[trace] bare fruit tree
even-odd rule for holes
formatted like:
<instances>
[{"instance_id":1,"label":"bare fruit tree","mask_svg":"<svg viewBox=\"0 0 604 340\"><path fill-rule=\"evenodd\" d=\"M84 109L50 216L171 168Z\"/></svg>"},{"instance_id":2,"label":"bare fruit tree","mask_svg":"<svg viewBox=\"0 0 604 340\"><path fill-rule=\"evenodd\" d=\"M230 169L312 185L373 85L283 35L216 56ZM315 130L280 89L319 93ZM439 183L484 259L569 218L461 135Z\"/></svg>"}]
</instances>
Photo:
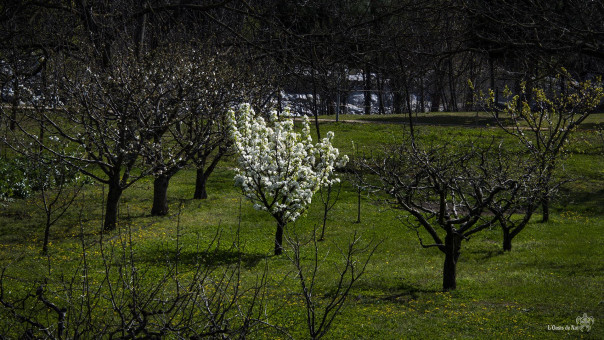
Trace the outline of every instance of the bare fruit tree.
<instances>
[{"instance_id":1,"label":"bare fruit tree","mask_svg":"<svg viewBox=\"0 0 604 340\"><path fill-rule=\"evenodd\" d=\"M276 332L284 333L269 323L265 305L268 287L268 267L263 267L258 275L245 282L241 279L242 267L241 257L233 263L220 268L211 263L219 251L219 233L215 234L206 248L197 244L195 266L183 274L179 268L181 249L177 241L174 248L168 251L159 267L147 264L138 257L135 241L130 228L125 228L125 232L117 234L110 242L102 239L93 246L81 236L80 263L65 275L50 275L17 293L12 291L15 281L4 267L0 272L0 316L4 320L0 326L0 333L15 338L31 338L66 339L104 337L121 339L142 337L155 339L168 337L196 339L207 338L246 338L260 329L271 329ZM92 250L100 255L90 256ZM99 265L100 271L91 269ZM206 254L204 261L199 254ZM176 225L177 235L181 230Z\"/></svg>"},{"instance_id":2,"label":"bare fruit tree","mask_svg":"<svg viewBox=\"0 0 604 340\"><path fill-rule=\"evenodd\" d=\"M145 103L150 116L149 142L140 150L154 177L154 194L152 215L166 215L168 211L168 201L167 192L170 179L186 164L194 162L203 181L198 189L204 192L207 180L220 159L228 150L228 136L226 124L226 115L229 108L242 98L242 89L245 83L235 68L229 64L228 60L231 56L226 53L210 53L182 46L155 52L153 59L148 68L148 81L152 86L147 87L147 96L154 99ZM162 92L155 92L154 88L161 88Z\"/></svg>"},{"instance_id":3,"label":"bare fruit tree","mask_svg":"<svg viewBox=\"0 0 604 340\"><path fill-rule=\"evenodd\" d=\"M421 149L415 142L412 146L402 145L394 150L389 150L387 157L364 161L364 168L370 175L379 178L379 183L367 184L380 189L389 196L387 202L391 207L407 212L400 218L405 225L416 232L421 246L425 248L437 247L445 256L443 270L443 291L456 290L457 263L461 254L462 241L469 240L472 235L496 224L497 220L495 216L485 214L494 200L505 192L515 187L516 181L499 175L501 171L498 155L492 144L486 145L472 145L461 148L457 145L448 145ZM424 242L424 238L431 239L431 242Z\"/></svg>"},{"instance_id":4,"label":"bare fruit tree","mask_svg":"<svg viewBox=\"0 0 604 340\"><path fill-rule=\"evenodd\" d=\"M152 98L147 95L145 87L149 84L144 80L147 76L134 57L124 55L119 62L101 70L63 60L55 65L53 78L57 95L62 99L56 108L45 101L37 100L33 110L24 110L22 122L18 123L19 131L31 141L61 159L65 164L78 169L84 174L108 186L108 191L105 209L104 230L115 230L118 217L118 204L123 191L149 173L149 168L142 166L141 153L148 141L149 125L148 113L145 109ZM38 128L44 129L43 135L56 140L53 144L44 143L38 138Z\"/></svg>"},{"instance_id":5,"label":"bare fruit tree","mask_svg":"<svg viewBox=\"0 0 604 340\"><path fill-rule=\"evenodd\" d=\"M337 246L340 256L340 263L334 264L334 269L339 275L333 286L331 293L326 297L322 297L318 294L319 272L320 266L329 264L321 261L316 232L314 229L312 235L309 239L303 240L297 235L287 235L286 240L292 249L285 252L286 256L291 262L295 268L296 278L300 286L300 294L304 301L306 312L306 321L308 334L311 339L320 339L326 335L347 301L353 287L364 274L370 260L380 244L361 244L361 237L355 233L344 249ZM303 259L306 246L312 249L312 260L311 264L305 264Z\"/></svg>"}]
</instances>

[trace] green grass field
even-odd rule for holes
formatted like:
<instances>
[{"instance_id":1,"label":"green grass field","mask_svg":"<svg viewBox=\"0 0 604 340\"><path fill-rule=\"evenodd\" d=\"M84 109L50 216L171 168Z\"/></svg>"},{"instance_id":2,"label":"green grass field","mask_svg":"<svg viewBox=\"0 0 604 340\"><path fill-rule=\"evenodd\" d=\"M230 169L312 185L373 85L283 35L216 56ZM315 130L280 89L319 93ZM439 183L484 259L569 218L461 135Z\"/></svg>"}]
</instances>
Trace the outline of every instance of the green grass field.
<instances>
[{"instance_id":1,"label":"green grass field","mask_svg":"<svg viewBox=\"0 0 604 340\"><path fill-rule=\"evenodd\" d=\"M356 231L364 243L380 244L361 279L352 289L341 314L336 318L327 339L425 339L446 338L469 339L604 339L604 143L596 130L579 130L574 136L562 169L576 180L565 185L549 223L538 223L539 215L513 242L513 250L507 254L501 251L501 231L496 228L478 234L463 244L457 275L457 291L441 292L443 256L436 248L422 249L414 232L403 227L397 218L400 213L382 205L375 194L362 193L361 223L357 223L357 193L345 175L339 202L329 215L325 241L318 243L321 263L317 273L317 302L322 306L335 288L338 277L336 268L341 259L337 249L345 246ZM0 215L0 267L5 268L4 298L9 300L33 288L35 282L48 278L48 286L58 293L60 278L81 277L76 270L82 263L82 243L86 246L90 277L95 286L103 271L100 243L117 246L127 234L132 238L133 256L144 271L143 281L151 284L161 278L166 264L175 262L177 241L180 270L184 278L200 260L207 266L223 268L238 261L242 263L241 286L249 285L268 267L268 288L265 308L268 321L284 329L295 339L307 338L305 309L291 263L283 256L271 256L276 223L266 213L255 211L232 184L234 159L222 163L208 183L208 200L192 200L195 176L194 169L184 169L172 179L169 191L171 214L164 218L150 217L153 184L151 179L144 179L125 191L120 207L121 222L118 231L100 237L104 188L97 184L88 186L66 217L53 227L49 255L41 255L43 217L36 197L2 203ZM392 124L401 117L385 117L386 124L322 123L321 131L335 131L334 143L344 154L379 152L381 147L394 143L407 132L402 124ZM423 138L437 143L506 136L496 129L473 128L473 116L459 115L445 120L458 122L462 126L420 126L419 131ZM294 225L288 225L287 234L310 235L313 227L321 224L322 209L316 195L309 212ZM576 318L585 314L595 319L590 332L549 329L577 325ZM0 313L0 332L8 332L7 339L21 336L10 332L18 329L6 311ZM262 329L252 334L252 338L287 338L283 333ZM221 236L217 251L203 251L217 233ZM308 246L302 253L305 267L312 266L313 253ZM66 299L57 294L48 298L60 303ZM601 124L603 115L598 115L591 124Z\"/></svg>"},{"instance_id":2,"label":"green grass field","mask_svg":"<svg viewBox=\"0 0 604 340\"><path fill-rule=\"evenodd\" d=\"M444 112L428 112L426 113L414 113L414 123L422 125L464 126L471 127L495 127L497 122L491 113L483 112L458 112L454 113ZM408 116L399 114L375 115L360 115L344 114L339 116L339 120L346 121L376 122L381 123L395 123L408 124ZM580 128L585 130L602 129L604 125L604 113L596 113L590 115L582 124ZM321 119L335 121L335 115L318 116ZM507 122L505 114L501 118L503 122Z\"/></svg>"}]
</instances>

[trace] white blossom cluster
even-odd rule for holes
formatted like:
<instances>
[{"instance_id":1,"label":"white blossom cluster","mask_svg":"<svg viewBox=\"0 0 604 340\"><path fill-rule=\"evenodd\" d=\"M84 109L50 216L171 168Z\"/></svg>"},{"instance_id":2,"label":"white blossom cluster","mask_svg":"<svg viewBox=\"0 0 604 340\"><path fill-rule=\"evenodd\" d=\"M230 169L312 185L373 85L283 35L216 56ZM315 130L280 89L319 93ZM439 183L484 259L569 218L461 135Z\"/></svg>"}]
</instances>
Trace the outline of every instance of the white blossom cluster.
<instances>
[{"instance_id":1,"label":"white blossom cluster","mask_svg":"<svg viewBox=\"0 0 604 340\"><path fill-rule=\"evenodd\" d=\"M332 176L335 167L342 167L349 161L346 155L339 157L339 151L330 144L334 134L330 131L323 140L313 146L308 119L304 116L302 133L295 133L293 119L278 120L276 112L272 111L268 123L261 117L255 117L254 111L249 104L243 104L236 112L231 110L228 115L230 128L235 147L239 154L237 174L235 178L235 184L242 188L243 194L254 203L254 208L269 212L284 223L295 221L310 204L314 193L321 187L340 181Z\"/></svg>"}]
</instances>

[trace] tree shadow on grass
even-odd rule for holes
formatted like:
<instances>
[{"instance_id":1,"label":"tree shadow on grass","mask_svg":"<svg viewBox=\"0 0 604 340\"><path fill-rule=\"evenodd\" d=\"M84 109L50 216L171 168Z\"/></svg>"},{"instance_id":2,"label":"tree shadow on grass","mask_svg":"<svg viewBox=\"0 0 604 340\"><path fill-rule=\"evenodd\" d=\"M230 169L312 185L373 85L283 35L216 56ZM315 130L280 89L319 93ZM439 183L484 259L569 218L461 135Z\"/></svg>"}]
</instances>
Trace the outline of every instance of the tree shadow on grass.
<instances>
[{"instance_id":1,"label":"tree shadow on grass","mask_svg":"<svg viewBox=\"0 0 604 340\"><path fill-rule=\"evenodd\" d=\"M414 124L424 125L447 126L485 127L487 126L494 127L498 126L498 121L495 117L486 115L446 113L434 113L414 114L413 119ZM390 116L382 117L374 115L358 118L362 121L380 123L408 124L408 115L403 114L396 116ZM578 128L580 130L601 130L603 124L598 122L581 123ZM500 116L499 121L505 126L514 126L514 122L511 118L504 116Z\"/></svg>"},{"instance_id":2,"label":"tree shadow on grass","mask_svg":"<svg viewBox=\"0 0 604 340\"><path fill-rule=\"evenodd\" d=\"M595 122L589 122L585 123L585 122L579 125L579 129L584 130L600 130L602 129L604 125L603 123Z\"/></svg>"},{"instance_id":3,"label":"tree shadow on grass","mask_svg":"<svg viewBox=\"0 0 604 340\"><path fill-rule=\"evenodd\" d=\"M437 293L442 292L441 290L425 288L418 285L414 285L403 281L394 287L381 284L382 280L377 282L366 282L357 284L354 288L363 291L367 291L367 293L360 294L356 294L352 296L355 301L362 303L375 303L381 301L387 301L395 303L405 304L418 298L421 293Z\"/></svg>"},{"instance_id":4,"label":"tree shadow on grass","mask_svg":"<svg viewBox=\"0 0 604 340\"><path fill-rule=\"evenodd\" d=\"M466 253L474 255L470 258L467 257L463 258L467 261L468 260L472 260L480 262L491 259L492 258L503 255L505 252L501 249L475 249L471 250L467 250Z\"/></svg>"},{"instance_id":5,"label":"tree shadow on grass","mask_svg":"<svg viewBox=\"0 0 604 340\"><path fill-rule=\"evenodd\" d=\"M563 210L571 208L576 211L580 211L586 213L600 215L604 215L604 205L601 203L604 202L604 189L591 192L581 191L572 191L567 189L563 189L560 201L560 206Z\"/></svg>"},{"instance_id":6,"label":"tree shadow on grass","mask_svg":"<svg viewBox=\"0 0 604 340\"><path fill-rule=\"evenodd\" d=\"M413 120L414 124L427 125L462 126L497 126L497 121L494 117L490 117L470 115L447 115L437 114L433 115L427 114L423 114L419 115L414 115ZM380 117L372 116L364 120L375 122L384 123L391 123L408 124L408 116L404 115L396 116ZM502 124L511 124L511 120L502 119Z\"/></svg>"},{"instance_id":7,"label":"tree shadow on grass","mask_svg":"<svg viewBox=\"0 0 604 340\"><path fill-rule=\"evenodd\" d=\"M219 249L196 251L185 251L178 253L174 249L166 250L159 250L139 253L139 258L142 262L155 263L166 262L173 263L177 262L184 265L190 265L194 266L200 264L204 266L212 268L216 267L233 265L241 263L242 267L249 269L254 267L261 261L267 257L265 254L255 253L248 253L242 252L236 249Z\"/></svg>"}]
</instances>

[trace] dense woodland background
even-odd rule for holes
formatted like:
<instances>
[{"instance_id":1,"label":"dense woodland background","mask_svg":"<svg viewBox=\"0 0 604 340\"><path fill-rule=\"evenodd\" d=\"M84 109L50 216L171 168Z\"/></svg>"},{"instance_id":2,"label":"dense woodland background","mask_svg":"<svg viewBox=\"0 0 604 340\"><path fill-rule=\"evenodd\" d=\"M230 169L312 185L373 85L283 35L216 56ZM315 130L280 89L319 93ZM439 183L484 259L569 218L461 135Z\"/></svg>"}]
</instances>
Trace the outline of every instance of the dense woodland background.
<instances>
[{"instance_id":1,"label":"dense woodland background","mask_svg":"<svg viewBox=\"0 0 604 340\"><path fill-rule=\"evenodd\" d=\"M194 50L241 65L246 65L254 71L254 85L268 87L258 104L289 105L310 114L359 113L392 113L471 110L475 108L472 93L467 85L468 79L481 88L493 88L498 96L506 85L518 92L522 80L530 88L534 86L547 87L562 66L578 80L584 80L603 73L604 5L601 1L498 1L494 3L469 0L434 1L254 1L166 1L65 1L4 1L0 8L0 82L3 102L25 101L23 86L39 95L45 90L43 84L53 83L58 68L67 69L75 66L105 69L122 63L126 55L142 59L172 50L171 63L177 62L179 54L187 54Z\"/></svg>"}]
</instances>

